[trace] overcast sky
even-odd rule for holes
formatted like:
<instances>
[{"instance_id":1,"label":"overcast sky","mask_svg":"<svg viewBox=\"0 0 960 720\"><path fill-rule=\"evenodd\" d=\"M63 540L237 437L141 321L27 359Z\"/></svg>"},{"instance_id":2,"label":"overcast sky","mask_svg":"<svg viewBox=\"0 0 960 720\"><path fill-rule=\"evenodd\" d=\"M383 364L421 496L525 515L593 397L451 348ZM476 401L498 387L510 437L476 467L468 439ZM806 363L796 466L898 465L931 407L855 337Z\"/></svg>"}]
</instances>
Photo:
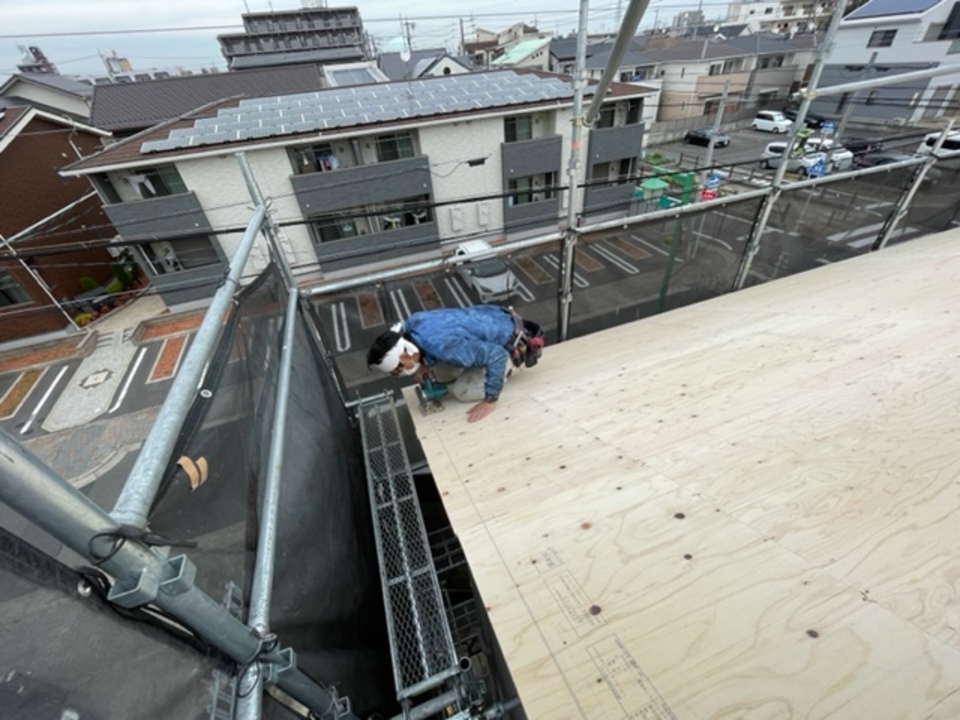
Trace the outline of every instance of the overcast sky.
<instances>
[{"instance_id":1,"label":"overcast sky","mask_svg":"<svg viewBox=\"0 0 960 720\"><path fill-rule=\"evenodd\" d=\"M0 80L15 72L21 56L18 46L37 45L63 74L105 74L98 53L113 50L131 61L135 70L182 68L198 71L203 67L226 69L216 35L242 30L241 14L245 12L291 9L301 6L298 0L164 0L149 2L143 0L3 0L0 10ZM400 14L415 24L412 34L414 48L445 47L455 51L460 39L460 14L468 41L477 27L498 31L516 22L525 22L562 36L577 30L579 0L483 0L478 2L366 0L330 1L328 6L357 6L365 27L381 48L401 35ZM615 31L619 14L627 8L629 0L591 0L589 32ZM698 8L698 3L687 0L653 0L640 27L652 26L656 17L665 26L679 10ZM705 0L700 4L707 18L722 17L728 8L727 0Z\"/></svg>"}]
</instances>

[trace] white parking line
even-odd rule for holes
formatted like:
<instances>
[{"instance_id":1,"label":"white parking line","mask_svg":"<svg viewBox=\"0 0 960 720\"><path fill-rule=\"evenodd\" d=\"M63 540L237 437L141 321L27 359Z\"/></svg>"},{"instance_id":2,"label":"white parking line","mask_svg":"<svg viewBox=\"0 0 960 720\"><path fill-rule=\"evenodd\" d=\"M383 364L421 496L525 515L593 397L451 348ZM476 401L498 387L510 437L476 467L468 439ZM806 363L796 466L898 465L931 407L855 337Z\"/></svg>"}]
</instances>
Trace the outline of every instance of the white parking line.
<instances>
[{"instance_id":1,"label":"white parking line","mask_svg":"<svg viewBox=\"0 0 960 720\"><path fill-rule=\"evenodd\" d=\"M597 243L590 247L597 254L606 259L615 266L632 275L639 273L639 268L616 255L611 249L603 245Z\"/></svg>"},{"instance_id":2,"label":"white parking line","mask_svg":"<svg viewBox=\"0 0 960 720\"><path fill-rule=\"evenodd\" d=\"M516 294L520 296L520 298L527 302L532 302L536 299L534 295L518 278L516 289Z\"/></svg>"},{"instance_id":3,"label":"white parking line","mask_svg":"<svg viewBox=\"0 0 960 720\"><path fill-rule=\"evenodd\" d=\"M29 431L30 427L37 417L62 377L69 367L65 366L60 371L49 388L47 390L19 433L22 435Z\"/></svg>"},{"instance_id":4,"label":"white parking line","mask_svg":"<svg viewBox=\"0 0 960 720\"><path fill-rule=\"evenodd\" d=\"M573 277L573 281L575 286L582 288L589 287L590 283L578 273L574 270ZM540 256L557 270L559 271L560 267L560 264L558 259L552 255L545 255Z\"/></svg>"},{"instance_id":5,"label":"white parking line","mask_svg":"<svg viewBox=\"0 0 960 720\"><path fill-rule=\"evenodd\" d=\"M120 406L126 395L134 377L145 354L147 349L145 346L140 351L114 404L108 411L108 414L115 412Z\"/></svg>"},{"instance_id":6,"label":"white parking line","mask_svg":"<svg viewBox=\"0 0 960 720\"><path fill-rule=\"evenodd\" d=\"M336 349L339 352L343 352L349 349L351 345L351 340L346 315L346 308L344 302L339 302L331 305L331 318L333 325Z\"/></svg>"},{"instance_id":7,"label":"white parking line","mask_svg":"<svg viewBox=\"0 0 960 720\"><path fill-rule=\"evenodd\" d=\"M409 306L401 289L394 289L390 291L390 297L398 320L409 317L411 313Z\"/></svg>"},{"instance_id":8,"label":"white parking line","mask_svg":"<svg viewBox=\"0 0 960 720\"><path fill-rule=\"evenodd\" d=\"M455 278L448 277L443 280L460 307L465 307L473 304L470 300L464 289L460 285Z\"/></svg>"},{"instance_id":9,"label":"white parking line","mask_svg":"<svg viewBox=\"0 0 960 720\"><path fill-rule=\"evenodd\" d=\"M657 252L669 258L670 253L655 245L635 235L630 235L629 237L636 241ZM675 260L678 262L684 262L683 259L676 255Z\"/></svg>"}]
</instances>

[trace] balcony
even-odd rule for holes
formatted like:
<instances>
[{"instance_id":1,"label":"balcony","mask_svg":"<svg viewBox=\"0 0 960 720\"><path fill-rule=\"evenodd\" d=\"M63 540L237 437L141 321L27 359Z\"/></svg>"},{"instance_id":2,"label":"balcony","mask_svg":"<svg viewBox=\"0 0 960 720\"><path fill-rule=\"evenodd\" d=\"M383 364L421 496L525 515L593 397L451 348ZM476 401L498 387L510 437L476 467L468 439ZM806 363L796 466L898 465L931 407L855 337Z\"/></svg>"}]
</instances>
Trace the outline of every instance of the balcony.
<instances>
[{"instance_id":1,"label":"balcony","mask_svg":"<svg viewBox=\"0 0 960 720\"><path fill-rule=\"evenodd\" d=\"M291 176L290 180L302 213L306 217L365 205L395 201L415 195L433 195L428 156L417 157L340 169L334 171Z\"/></svg>"},{"instance_id":2,"label":"balcony","mask_svg":"<svg viewBox=\"0 0 960 720\"><path fill-rule=\"evenodd\" d=\"M188 192L164 197L105 205L104 209L112 223L126 240L147 239L153 240L212 232L212 228L194 192Z\"/></svg>"},{"instance_id":3,"label":"balcony","mask_svg":"<svg viewBox=\"0 0 960 720\"><path fill-rule=\"evenodd\" d=\"M642 124L606 128L597 128L590 130L589 143L588 164L592 166L598 163L608 162L628 158L638 158L642 153Z\"/></svg>"},{"instance_id":4,"label":"balcony","mask_svg":"<svg viewBox=\"0 0 960 720\"><path fill-rule=\"evenodd\" d=\"M562 139L558 134L545 138L501 144L502 170L502 186L505 190L510 187L510 181L541 174L555 173L559 176L562 163ZM504 225L506 230L532 229L537 226L555 223L559 215L559 197L517 205L511 204L509 196L503 199Z\"/></svg>"}]
</instances>

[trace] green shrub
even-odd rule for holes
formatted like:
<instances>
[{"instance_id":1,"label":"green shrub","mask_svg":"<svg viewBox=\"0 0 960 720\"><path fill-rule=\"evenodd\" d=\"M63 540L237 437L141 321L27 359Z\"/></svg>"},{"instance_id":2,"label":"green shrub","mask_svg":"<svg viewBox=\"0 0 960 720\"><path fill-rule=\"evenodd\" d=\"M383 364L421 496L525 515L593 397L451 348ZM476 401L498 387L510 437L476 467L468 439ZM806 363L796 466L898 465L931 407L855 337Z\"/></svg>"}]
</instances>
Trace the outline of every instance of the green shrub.
<instances>
[{"instance_id":1,"label":"green shrub","mask_svg":"<svg viewBox=\"0 0 960 720\"><path fill-rule=\"evenodd\" d=\"M123 283L117 278L113 278L110 282L105 288L107 293L112 295L121 292L124 288Z\"/></svg>"},{"instance_id":2,"label":"green shrub","mask_svg":"<svg viewBox=\"0 0 960 720\"><path fill-rule=\"evenodd\" d=\"M123 288L129 287L133 281L133 277L127 266L121 263L115 263L110 265L115 277L121 284Z\"/></svg>"},{"instance_id":3,"label":"green shrub","mask_svg":"<svg viewBox=\"0 0 960 720\"><path fill-rule=\"evenodd\" d=\"M85 292L89 291L94 290L99 287L99 283L98 283L91 277L87 276L83 276L79 278L79 284L81 292Z\"/></svg>"},{"instance_id":4,"label":"green shrub","mask_svg":"<svg viewBox=\"0 0 960 720\"><path fill-rule=\"evenodd\" d=\"M82 327L90 323L95 319L93 314L85 312L77 315L74 320L77 326Z\"/></svg>"}]
</instances>

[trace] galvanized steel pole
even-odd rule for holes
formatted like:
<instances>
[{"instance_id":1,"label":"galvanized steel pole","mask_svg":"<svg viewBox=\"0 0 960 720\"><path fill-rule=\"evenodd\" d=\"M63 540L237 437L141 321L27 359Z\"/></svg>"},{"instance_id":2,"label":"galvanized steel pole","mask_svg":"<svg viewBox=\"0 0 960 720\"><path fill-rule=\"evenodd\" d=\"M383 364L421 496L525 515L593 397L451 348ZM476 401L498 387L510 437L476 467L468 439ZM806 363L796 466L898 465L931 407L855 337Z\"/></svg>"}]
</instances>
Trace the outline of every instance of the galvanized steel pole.
<instances>
[{"instance_id":1,"label":"galvanized steel pole","mask_svg":"<svg viewBox=\"0 0 960 720\"><path fill-rule=\"evenodd\" d=\"M294 287L296 283L290 264L282 248L278 227L268 211L265 217L264 232L282 275L288 287ZM256 206L266 206L267 204L258 185L247 160L245 152L240 151L235 154L246 184L248 191Z\"/></svg>"},{"instance_id":2,"label":"galvanized steel pole","mask_svg":"<svg viewBox=\"0 0 960 720\"><path fill-rule=\"evenodd\" d=\"M269 632L270 610L275 570L276 542L288 403L290 391L292 356L297 308L299 297L295 286L288 289L288 300L286 312L269 452L268 470L261 507L258 540L247 621L248 626L262 637ZM252 677L251 684L239 702L237 717L243 720L257 720L261 714L264 671L252 666L246 673Z\"/></svg>"},{"instance_id":3,"label":"galvanized steel pole","mask_svg":"<svg viewBox=\"0 0 960 720\"><path fill-rule=\"evenodd\" d=\"M561 240L559 256L558 297L558 339L562 341L567 340L573 291L572 287L576 240L576 223L581 205L581 191L578 180L581 150L580 145L584 119L582 115L583 89L585 82L585 57L587 38L588 0L581 0L574 72L572 80L574 91L572 114L571 145L568 163L567 217L565 230Z\"/></svg>"},{"instance_id":4,"label":"galvanized steel pole","mask_svg":"<svg viewBox=\"0 0 960 720\"><path fill-rule=\"evenodd\" d=\"M742 289L746 281L754 258L759 250L761 239L773 208L781 196L783 180L798 131L804 127L804 121L816 91L804 94L796 118L792 126L781 160L778 165L772 181L772 193L767 196L751 231L750 237L734 283L734 290ZM818 50L817 57L809 81L809 86L815 88L821 76L825 64L833 45L846 5L846 0L838 0L822 45Z\"/></svg>"},{"instance_id":5,"label":"galvanized steel pole","mask_svg":"<svg viewBox=\"0 0 960 720\"><path fill-rule=\"evenodd\" d=\"M89 562L95 563L114 579L107 599L123 607L155 606L239 664L246 665L259 659L269 666L278 668L276 683L279 688L326 720L341 718L356 720L355 716L342 710L337 698L298 669L291 651L264 647L264 641L193 583L195 568L183 555L168 560L165 551L144 544L128 534L103 510L27 451L4 430L0 430L0 500Z\"/></svg>"},{"instance_id":6,"label":"galvanized steel pole","mask_svg":"<svg viewBox=\"0 0 960 720\"><path fill-rule=\"evenodd\" d=\"M251 249L264 221L266 210L259 204L254 210L243 237L231 261L228 274L215 294L150 432L141 450L111 514L117 523L142 528L146 526L148 512L153 502L177 439L219 337L224 316L232 301Z\"/></svg>"}]
</instances>

